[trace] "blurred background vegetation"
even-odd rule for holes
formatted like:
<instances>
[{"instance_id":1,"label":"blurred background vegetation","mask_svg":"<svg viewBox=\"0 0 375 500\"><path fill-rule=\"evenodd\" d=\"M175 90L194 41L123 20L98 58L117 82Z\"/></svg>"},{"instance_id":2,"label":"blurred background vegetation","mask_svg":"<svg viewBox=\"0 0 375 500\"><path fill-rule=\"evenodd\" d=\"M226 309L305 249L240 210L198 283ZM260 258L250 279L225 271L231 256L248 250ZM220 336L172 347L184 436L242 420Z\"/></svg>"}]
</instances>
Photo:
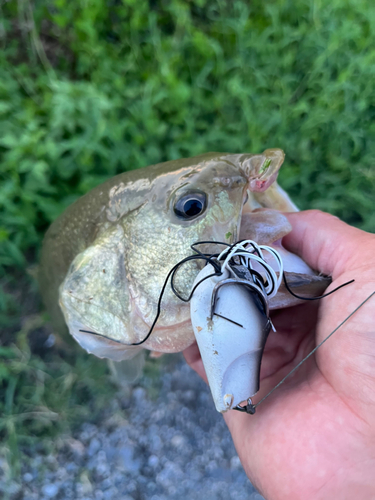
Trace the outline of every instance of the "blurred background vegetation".
<instances>
[{"instance_id":1,"label":"blurred background vegetation","mask_svg":"<svg viewBox=\"0 0 375 500\"><path fill-rule=\"evenodd\" d=\"M282 185L301 208L319 208L335 214L357 226L374 232L375 154L375 4L366 0L232 0L38 0L0 1L0 368L0 436L13 457L23 442L61 431L78 419L93 418L112 395L106 364L53 338L38 297L32 273L45 229L68 205L91 188L117 173L170 159L193 156L207 151L259 152L269 147L282 147L287 157L279 178Z\"/></svg>"}]
</instances>

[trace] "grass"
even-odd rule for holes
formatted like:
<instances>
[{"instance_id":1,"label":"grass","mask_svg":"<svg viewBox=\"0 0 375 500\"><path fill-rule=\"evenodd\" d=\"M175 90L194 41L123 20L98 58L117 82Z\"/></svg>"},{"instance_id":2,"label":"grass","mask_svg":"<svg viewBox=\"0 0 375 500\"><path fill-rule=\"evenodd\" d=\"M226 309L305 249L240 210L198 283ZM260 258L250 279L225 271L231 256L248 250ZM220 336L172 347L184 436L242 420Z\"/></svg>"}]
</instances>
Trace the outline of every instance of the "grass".
<instances>
[{"instance_id":1,"label":"grass","mask_svg":"<svg viewBox=\"0 0 375 500\"><path fill-rule=\"evenodd\" d=\"M55 340L45 319L41 314L36 313L22 319L22 327L15 332L9 345L0 347L0 388L1 392L0 407L0 435L2 439L0 454L7 455L13 473L18 472L20 465L19 457L24 447L37 444L42 445L45 437L54 438L61 433L69 432L79 421L95 421L110 402L116 390L109 377L107 365L94 357Z\"/></svg>"},{"instance_id":2,"label":"grass","mask_svg":"<svg viewBox=\"0 0 375 500\"><path fill-rule=\"evenodd\" d=\"M332 0L329 4L316 0L279 1L211 0L152 0L140 3L133 0L43 0L34 3L22 0L0 3L0 319L1 336L0 365L0 435L14 457L22 443L61 432L75 422L96 414L115 390L105 391L109 377L105 364L71 347L43 352L33 349L33 338L48 338L51 333L39 302L35 284L26 271L37 262L41 240L47 227L72 201L114 174L164 160L196 155L207 151L258 152L270 147L282 147L287 155L280 177L281 183L300 207L324 209L361 228L374 232L375 144L375 5L363 0Z\"/></svg>"}]
</instances>

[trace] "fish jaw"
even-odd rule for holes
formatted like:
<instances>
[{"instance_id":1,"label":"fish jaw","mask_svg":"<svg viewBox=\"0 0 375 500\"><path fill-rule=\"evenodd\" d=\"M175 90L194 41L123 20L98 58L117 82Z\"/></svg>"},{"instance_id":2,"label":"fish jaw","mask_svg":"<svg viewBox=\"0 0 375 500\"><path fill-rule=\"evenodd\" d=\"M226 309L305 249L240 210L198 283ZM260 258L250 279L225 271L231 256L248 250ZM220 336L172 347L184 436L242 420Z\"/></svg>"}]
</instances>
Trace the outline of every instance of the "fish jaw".
<instances>
[{"instance_id":1,"label":"fish jaw","mask_svg":"<svg viewBox=\"0 0 375 500\"><path fill-rule=\"evenodd\" d=\"M65 313L65 317L69 326L70 333L77 342L83 348L89 353L101 358L107 358L117 362L134 358L143 348L141 346L131 346L125 345L121 342L108 338L94 331L73 316L69 319L69 314Z\"/></svg>"}]
</instances>

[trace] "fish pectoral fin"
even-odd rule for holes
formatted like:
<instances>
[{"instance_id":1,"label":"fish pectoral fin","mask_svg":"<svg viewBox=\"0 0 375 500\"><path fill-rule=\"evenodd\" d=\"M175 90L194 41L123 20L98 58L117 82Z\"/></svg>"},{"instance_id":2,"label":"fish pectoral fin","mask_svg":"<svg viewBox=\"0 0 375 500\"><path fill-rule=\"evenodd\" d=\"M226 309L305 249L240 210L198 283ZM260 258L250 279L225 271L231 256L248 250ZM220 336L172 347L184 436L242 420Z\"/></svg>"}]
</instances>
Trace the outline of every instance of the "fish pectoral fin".
<instances>
[{"instance_id":1,"label":"fish pectoral fin","mask_svg":"<svg viewBox=\"0 0 375 500\"><path fill-rule=\"evenodd\" d=\"M119 362L114 362L114 360L109 360L108 364L111 371L113 381L119 386L123 387L134 382L142 376L143 370L145 363L145 351L146 350L142 349L135 354L133 358L124 360Z\"/></svg>"}]
</instances>

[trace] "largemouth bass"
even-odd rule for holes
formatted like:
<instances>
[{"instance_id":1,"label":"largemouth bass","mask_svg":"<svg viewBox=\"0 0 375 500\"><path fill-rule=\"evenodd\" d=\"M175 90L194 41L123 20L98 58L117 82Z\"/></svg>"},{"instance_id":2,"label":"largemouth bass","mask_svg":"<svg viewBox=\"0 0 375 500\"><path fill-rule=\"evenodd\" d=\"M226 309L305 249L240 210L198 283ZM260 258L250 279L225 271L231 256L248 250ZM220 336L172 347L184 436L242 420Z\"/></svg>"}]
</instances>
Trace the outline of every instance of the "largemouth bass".
<instances>
[{"instance_id":1,"label":"largemouth bass","mask_svg":"<svg viewBox=\"0 0 375 500\"><path fill-rule=\"evenodd\" d=\"M181 302L168 287L163 298L160 316L151 336L140 346L129 345L145 338L156 315L159 297L166 277L173 266L192 253L190 246L197 241L210 240L232 243L241 238L252 239L261 244L274 244L283 254L285 270L292 272L294 286L303 293L319 294L327 285L327 279L316 275L301 259L286 252L279 243L282 237L291 230L291 226L281 211L294 211L298 209L275 181L285 154L279 149L270 149L259 155L243 154L210 153L191 158L167 162L120 174L94 189L72 204L49 228L43 244L39 279L42 295L56 327L60 329L66 323L70 333L86 350L100 357L107 357L117 361L134 357L143 348L159 352L179 352L195 341L190 319L189 305ZM202 265L195 261L189 263L178 273L176 282L180 293L188 295L194 280ZM271 308L286 307L294 304L297 300L283 290L272 300Z\"/></svg>"}]
</instances>

